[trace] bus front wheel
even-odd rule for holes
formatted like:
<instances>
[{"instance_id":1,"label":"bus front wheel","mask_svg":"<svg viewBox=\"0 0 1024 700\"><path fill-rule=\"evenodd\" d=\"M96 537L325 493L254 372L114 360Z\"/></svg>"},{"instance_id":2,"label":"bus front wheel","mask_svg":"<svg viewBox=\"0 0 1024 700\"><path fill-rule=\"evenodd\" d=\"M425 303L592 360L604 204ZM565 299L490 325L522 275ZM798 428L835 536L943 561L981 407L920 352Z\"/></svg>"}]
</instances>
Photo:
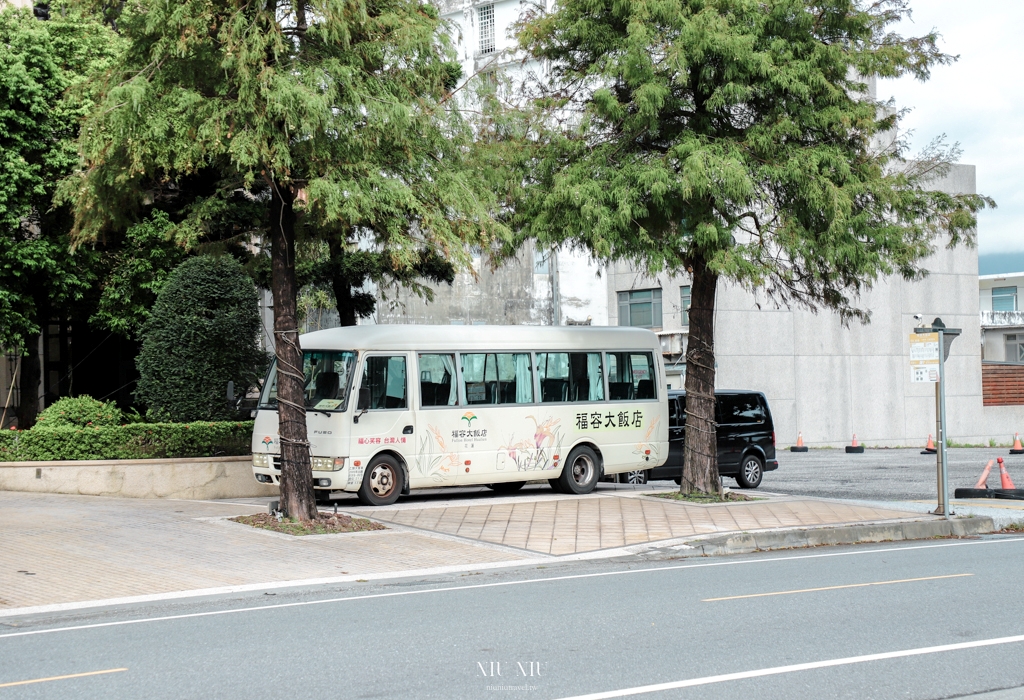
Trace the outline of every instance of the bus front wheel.
<instances>
[{"instance_id":1,"label":"bus front wheel","mask_svg":"<svg viewBox=\"0 0 1024 700\"><path fill-rule=\"evenodd\" d=\"M584 494L592 492L596 486L599 476L599 460L594 450L586 446L579 446L571 452L557 481L563 493L574 494Z\"/></svg>"},{"instance_id":2,"label":"bus front wheel","mask_svg":"<svg viewBox=\"0 0 1024 700\"><path fill-rule=\"evenodd\" d=\"M364 472L362 485L357 493L359 501L366 505L381 506L390 505L396 502L404 487L404 472L395 459L386 455L382 455L371 462Z\"/></svg>"}]
</instances>

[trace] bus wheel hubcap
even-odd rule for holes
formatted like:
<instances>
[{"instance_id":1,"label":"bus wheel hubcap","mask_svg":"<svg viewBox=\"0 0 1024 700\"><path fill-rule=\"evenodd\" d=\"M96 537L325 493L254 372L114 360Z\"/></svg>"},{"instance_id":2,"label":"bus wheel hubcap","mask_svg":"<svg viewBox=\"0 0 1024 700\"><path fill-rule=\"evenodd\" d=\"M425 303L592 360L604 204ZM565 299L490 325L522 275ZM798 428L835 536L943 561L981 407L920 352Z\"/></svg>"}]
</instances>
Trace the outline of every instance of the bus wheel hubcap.
<instances>
[{"instance_id":1,"label":"bus wheel hubcap","mask_svg":"<svg viewBox=\"0 0 1024 700\"><path fill-rule=\"evenodd\" d=\"M370 478L370 486L372 491L379 497L387 497L394 487L394 475L390 467L386 465L380 465L373 468Z\"/></svg>"},{"instance_id":2,"label":"bus wheel hubcap","mask_svg":"<svg viewBox=\"0 0 1024 700\"><path fill-rule=\"evenodd\" d=\"M594 470L593 462L586 455L581 455L573 462L572 469L572 474L574 481L578 484L585 484L589 482Z\"/></svg>"}]
</instances>

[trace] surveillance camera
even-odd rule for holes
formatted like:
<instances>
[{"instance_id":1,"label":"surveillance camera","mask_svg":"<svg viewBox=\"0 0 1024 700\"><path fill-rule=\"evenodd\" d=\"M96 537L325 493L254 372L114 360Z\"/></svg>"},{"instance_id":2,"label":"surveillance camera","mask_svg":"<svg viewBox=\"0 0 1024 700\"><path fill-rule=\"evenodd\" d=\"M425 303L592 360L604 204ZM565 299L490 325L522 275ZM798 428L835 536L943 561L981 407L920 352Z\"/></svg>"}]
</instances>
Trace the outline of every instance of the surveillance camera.
<instances>
[{"instance_id":1,"label":"surveillance camera","mask_svg":"<svg viewBox=\"0 0 1024 700\"><path fill-rule=\"evenodd\" d=\"M923 321L923 314L915 314L914 317L915 321L919 322Z\"/></svg>"}]
</instances>

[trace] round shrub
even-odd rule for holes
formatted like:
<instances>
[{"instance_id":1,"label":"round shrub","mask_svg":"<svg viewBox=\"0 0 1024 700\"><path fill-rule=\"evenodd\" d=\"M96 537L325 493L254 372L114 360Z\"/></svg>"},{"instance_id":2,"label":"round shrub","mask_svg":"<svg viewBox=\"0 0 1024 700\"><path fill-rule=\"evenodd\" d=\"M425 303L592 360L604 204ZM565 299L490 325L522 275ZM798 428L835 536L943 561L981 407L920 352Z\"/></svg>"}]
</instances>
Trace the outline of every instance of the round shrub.
<instances>
[{"instance_id":1,"label":"round shrub","mask_svg":"<svg viewBox=\"0 0 1024 700\"><path fill-rule=\"evenodd\" d=\"M114 403L105 403L88 396L61 398L38 415L35 427L44 428L79 427L93 426L94 427L120 425L123 420L123 414Z\"/></svg>"},{"instance_id":2,"label":"round shrub","mask_svg":"<svg viewBox=\"0 0 1024 700\"><path fill-rule=\"evenodd\" d=\"M180 422L231 419L236 414L225 398L227 382L233 380L236 393L242 395L256 384L266 367L266 357L258 345L260 322L256 288L235 260L227 256L201 256L188 259L173 271L160 291L142 333L143 343L137 362L140 377L135 394L157 419Z\"/></svg>"}]
</instances>

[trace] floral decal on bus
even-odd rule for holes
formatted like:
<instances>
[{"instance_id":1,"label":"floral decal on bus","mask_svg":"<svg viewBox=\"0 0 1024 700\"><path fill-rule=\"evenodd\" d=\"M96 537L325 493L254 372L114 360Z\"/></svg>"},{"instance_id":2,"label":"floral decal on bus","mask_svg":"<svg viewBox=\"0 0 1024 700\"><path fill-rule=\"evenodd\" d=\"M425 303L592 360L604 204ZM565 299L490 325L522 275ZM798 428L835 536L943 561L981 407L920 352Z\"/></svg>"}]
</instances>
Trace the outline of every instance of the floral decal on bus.
<instances>
[{"instance_id":1,"label":"floral decal on bus","mask_svg":"<svg viewBox=\"0 0 1024 700\"><path fill-rule=\"evenodd\" d=\"M660 463L659 458L660 452L657 441L651 441L651 437L654 433L660 418L655 417L649 425L642 440L636 444L632 454L638 455L637 467L643 469L647 469Z\"/></svg>"},{"instance_id":2,"label":"floral decal on bus","mask_svg":"<svg viewBox=\"0 0 1024 700\"><path fill-rule=\"evenodd\" d=\"M416 459L416 469L421 475L430 477L434 481L440 483L453 479L461 460L457 453L448 448L439 428L428 424L428 430L422 437Z\"/></svg>"},{"instance_id":3,"label":"floral decal on bus","mask_svg":"<svg viewBox=\"0 0 1024 700\"><path fill-rule=\"evenodd\" d=\"M534 422L534 433L532 438L528 437L517 441L514 432L499 449L496 458L496 469L502 471L509 462L515 465L517 471L530 471L554 469L553 457L561 453L563 438L559 419L550 417L540 422L533 416L527 416Z\"/></svg>"}]
</instances>

